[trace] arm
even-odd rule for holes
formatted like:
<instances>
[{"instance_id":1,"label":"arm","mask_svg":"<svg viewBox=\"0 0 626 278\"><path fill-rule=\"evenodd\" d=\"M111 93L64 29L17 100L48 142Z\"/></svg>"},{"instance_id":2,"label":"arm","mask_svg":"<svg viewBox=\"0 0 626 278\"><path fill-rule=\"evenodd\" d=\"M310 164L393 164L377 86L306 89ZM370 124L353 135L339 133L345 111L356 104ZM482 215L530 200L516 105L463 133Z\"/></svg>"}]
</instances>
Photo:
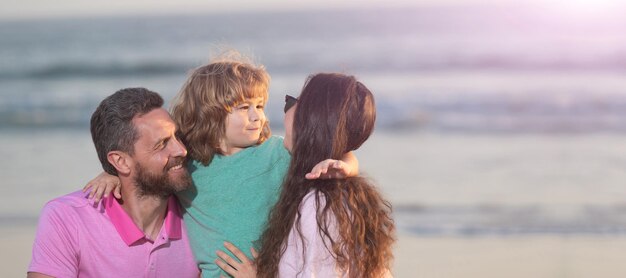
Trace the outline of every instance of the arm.
<instances>
[{"instance_id":1,"label":"arm","mask_svg":"<svg viewBox=\"0 0 626 278\"><path fill-rule=\"evenodd\" d=\"M306 179L328 179L337 178L342 179L348 177L353 177L359 175L359 163L357 159L353 152L349 152L343 155L342 160L327 159L319 163L308 173L305 176Z\"/></svg>"},{"instance_id":2,"label":"arm","mask_svg":"<svg viewBox=\"0 0 626 278\"><path fill-rule=\"evenodd\" d=\"M28 268L28 277L78 277L79 256L76 232L76 217L62 204L52 201L45 206L41 214L33 246L31 262Z\"/></svg>"},{"instance_id":3,"label":"arm","mask_svg":"<svg viewBox=\"0 0 626 278\"><path fill-rule=\"evenodd\" d=\"M98 203L103 197L107 197L112 191L116 199L121 199L121 187L119 177L111 175L105 172L103 172L87 183L83 189L83 193L90 189L89 199L93 199L94 203Z\"/></svg>"}]
</instances>

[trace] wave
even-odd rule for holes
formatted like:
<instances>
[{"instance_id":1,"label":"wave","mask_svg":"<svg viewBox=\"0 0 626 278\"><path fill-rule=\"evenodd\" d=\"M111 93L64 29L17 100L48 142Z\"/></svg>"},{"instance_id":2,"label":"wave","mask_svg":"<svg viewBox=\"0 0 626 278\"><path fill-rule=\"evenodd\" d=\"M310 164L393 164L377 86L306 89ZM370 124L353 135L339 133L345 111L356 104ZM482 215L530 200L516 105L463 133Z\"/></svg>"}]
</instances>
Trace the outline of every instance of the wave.
<instances>
[{"instance_id":1,"label":"wave","mask_svg":"<svg viewBox=\"0 0 626 278\"><path fill-rule=\"evenodd\" d=\"M404 131L419 130L439 132L459 132L470 133L481 132L504 133L555 133L626 132L626 96L611 96L598 102L583 98L573 100L564 105L556 99L534 97L520 104L503 96L490 95L468 99L449 98L443 101L420 96L409 95L400 100L396 100L384 97L377 99L377 127L387 131ZM88 121L99 100L86 95L84 99L68 102L61 98L54 98L43 102L36 98L17 98L0 100L0 127L81 127L88 126ZM270 122L277 124L274 128L282 128L282 113L266 112Z\"/></svg>"},{"instance_id":2,"label":"wave","mask_svg":"<svg viewBox=\"0 0 626 278\"><path fill-rule=\"evenodd\" d=\"M561 72L576 71L601 71L617 73L626 71L626 56L607 57L603 59L580 61L547 60L539 61L531 61L516 57L468 57L464 60L457 57L442 57L436 61L413 54L405 60L399 61L382 60L376 63L376 57L364 62L361 56L348 59L345 63L352 71L366 73L383 73L432 72L453 70L458 71L482 71L486 70L507 71L557 71ZM55 79L88 78L147 77L170 75L184 75L194 67L193 63L184 61L150 62L129 63L120 61L112 63L65 62L39 66L24 69L6 68L0 68L0 80ZM324 62L317 64L294 64L288 61L298 60L287 57L281 61L275 61L265 64L272 73L282 74L287 73L300 73L304 75L309 74L312 69L328 68L328 64ZM364 53L365 56L372 56L372 53ZM389 57L382 57L379 59L386 59Z\"/></svg>"},{"instance_id":3,"label":"wave","mask_svg":"<svg viewBox=\"0 0 626 278\"><path fill-rule=\"evenodd\" d=\"M113 63L75 63L67 62L63 63L52 64L39 67L21 70L12 70L6 69L0 72L0 80L39 79L54 79L77 78L103 78L101 79L120 77L139 77L169 75L175 74L180 75L185 73L192 68L190 64L179 62L157 62L125 63L121 62Z\"/></svg>"},{"instance_id":4,"label":"wave","mask_svg":"<svg viewBox=\"0 0 626 278\"><path fill-rule=\"evenodd\" d=\"M400 232L418 236L450 236L473 237L496 236L535 235L603 235L626 235L626 205L622 204L599 206L577 206L573 208L565 208L537 206L530 205L526 206L471 205L461 206L423 206L415 204L394 205L394 217L397 228ZM31 226L36 224L37 216L28 214L0 215L0 226Z\"/></svg>"}]
</instances>

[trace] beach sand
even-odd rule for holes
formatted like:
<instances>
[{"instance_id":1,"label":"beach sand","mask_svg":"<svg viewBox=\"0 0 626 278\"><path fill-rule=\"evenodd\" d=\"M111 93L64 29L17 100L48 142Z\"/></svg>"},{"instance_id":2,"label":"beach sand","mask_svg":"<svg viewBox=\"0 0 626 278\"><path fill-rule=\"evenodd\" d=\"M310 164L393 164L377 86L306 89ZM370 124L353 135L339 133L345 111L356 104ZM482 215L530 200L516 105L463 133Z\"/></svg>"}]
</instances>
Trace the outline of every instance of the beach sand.
<instances>
[{"instance_id":1,"label":"beach sand","mask_svg":"<svg viewBox=\"0 0 626 278\"><path fill-rule=\"evenodd\" d=\"M621 278L626 276L626 266L623 262L626 254L626 237L547 236L484 237L470 238L448 237L415 237L407 235L400 235L395 250L394 272L395 277L455 278L460 277L501 278L531 277L536 278L581 278L586 277ZM0 259L0 277L24 277L30 258L32 242L35 231L34 227L1 227L0 232L3 236L0 241L3 250Z\"/></svg>"},{"instance_id":2,"label":"beach sand","mask_svg":"<svg viewBox=\"0 0 626 278\"><path fill-rule=\"evenodd\" d=\"M626 266L624 262L626 246L626 237L555 236L528 236L461 238L431 237L421 238L406 236L401 236L396 247L396 258L394 272L396 277L450 278L455 277L505 278L573 278L594 277L611 278L626 277Z\"/></svg>"}]
</instances>

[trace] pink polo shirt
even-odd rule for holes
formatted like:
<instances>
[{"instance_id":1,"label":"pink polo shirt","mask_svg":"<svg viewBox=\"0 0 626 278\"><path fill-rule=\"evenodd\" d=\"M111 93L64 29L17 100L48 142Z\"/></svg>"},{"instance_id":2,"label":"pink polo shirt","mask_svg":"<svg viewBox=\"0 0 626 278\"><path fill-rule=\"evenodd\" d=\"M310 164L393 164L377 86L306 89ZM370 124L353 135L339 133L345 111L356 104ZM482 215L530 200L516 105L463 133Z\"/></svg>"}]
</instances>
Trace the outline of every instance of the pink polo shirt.
<instances>
[{"instance_id":1,"label":"pink polo shirt","mask_svg":"<svg viewBox=\"0 0 626 278\"><path fill-rule=\"evenodd\" d=\"M149 240L137 226L114 198L104 199L101 206L94 208L82 192L78 191L55 199L46 204L41 214L32 253L32 258L28 271L35 272L57 277L199 277L199 272L192 254L177 202L174 196L170 197L164 223L155 242Z\"/></svg>"}]
</instances>

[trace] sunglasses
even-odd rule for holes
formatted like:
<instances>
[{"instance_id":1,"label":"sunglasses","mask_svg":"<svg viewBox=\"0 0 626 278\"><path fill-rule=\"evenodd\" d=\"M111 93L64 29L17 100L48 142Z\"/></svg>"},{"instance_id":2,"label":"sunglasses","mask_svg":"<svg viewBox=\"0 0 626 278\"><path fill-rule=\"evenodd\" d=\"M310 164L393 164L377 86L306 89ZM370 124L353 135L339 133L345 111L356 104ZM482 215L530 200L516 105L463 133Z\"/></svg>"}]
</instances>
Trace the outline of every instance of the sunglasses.
<instances>
[{"instance_id":1,"label":"sunglasses","mask_svg":"<svg viewBox=\"0 0 626 278\"><path fill-rule=\"evenodd\" d=\"M289 95L285 95L285 102L284 111L285 113L292 107L296 104L298 99L295 97Z\"/></svg>"}]
</instances>

